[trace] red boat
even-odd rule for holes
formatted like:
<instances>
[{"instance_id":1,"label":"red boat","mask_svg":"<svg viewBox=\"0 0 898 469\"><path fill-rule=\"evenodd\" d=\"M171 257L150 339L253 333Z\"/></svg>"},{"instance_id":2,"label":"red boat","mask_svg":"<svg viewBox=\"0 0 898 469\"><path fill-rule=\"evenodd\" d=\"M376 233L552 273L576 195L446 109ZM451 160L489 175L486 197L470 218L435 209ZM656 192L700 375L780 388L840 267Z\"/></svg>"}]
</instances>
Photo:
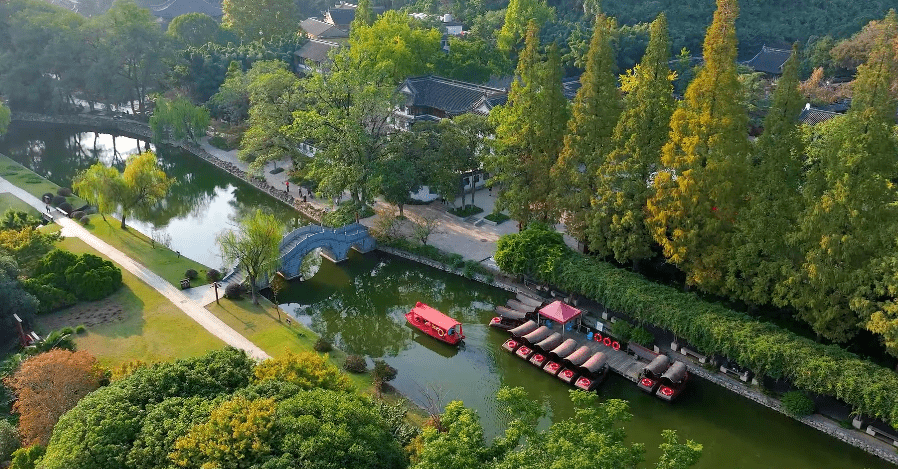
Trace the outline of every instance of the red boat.
<instances>
[{"instance_id":1,"label":"red boat","mask_svg":"<svg viewBox=\"0 0 898 469\"><path fill-rule=\"evenodd\" d=\"M426 334L439 340L452 345L458 345L465 337L463 333L462 326L458 321L423 303L417 302L415 307L408 313L405 316L409 323Z\"/></svg>"}]
</instances>

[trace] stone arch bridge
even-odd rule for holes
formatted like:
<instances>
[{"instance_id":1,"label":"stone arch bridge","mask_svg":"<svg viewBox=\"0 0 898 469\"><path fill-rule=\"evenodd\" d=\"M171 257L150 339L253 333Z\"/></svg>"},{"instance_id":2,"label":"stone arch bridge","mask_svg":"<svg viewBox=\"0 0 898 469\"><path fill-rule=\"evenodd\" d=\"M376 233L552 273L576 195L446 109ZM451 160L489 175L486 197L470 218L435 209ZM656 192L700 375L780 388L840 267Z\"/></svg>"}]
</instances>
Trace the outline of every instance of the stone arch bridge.
<instances>
[{"instance_id":1,"label":"stone arch bridge","mask_svg":"<svg viewBox=\"0 0 898 469\"><path fill-rule=\"evenodd\" d=\"M285 235L279 245L280 257L278 270L285 278L290 279L298 277L301 273L303 259L307 254L320 247L329 258L335 262L346 260L350 249L354 249L365 254L376 247L376 242L369 233L367 227L358 223L353 223L340 228L329 228L316 225L307 225L299 228ZM221 283L242 283L246 280L244 269L236 268L223 279ZM260 279L260 287L265 287L268 283L267 279Z\"/></svg>"}]
</instances>

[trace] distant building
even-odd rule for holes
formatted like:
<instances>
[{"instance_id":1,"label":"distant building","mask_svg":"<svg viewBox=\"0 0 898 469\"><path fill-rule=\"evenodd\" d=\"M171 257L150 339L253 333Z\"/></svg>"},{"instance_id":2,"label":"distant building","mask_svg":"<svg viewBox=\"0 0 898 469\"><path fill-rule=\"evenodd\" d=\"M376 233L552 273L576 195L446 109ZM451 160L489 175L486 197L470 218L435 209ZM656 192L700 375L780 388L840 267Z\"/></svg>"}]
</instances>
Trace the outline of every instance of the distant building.
<instances>
[{"instance_id":1,"label":"distant building","mask_svg":"<svg viewBox=\"0 0 898 469\"><path fill-rule=\"evenodd\" d=\"M807 103L800 114L798 118L802 124L811 125L815 125L832 119L843 114L840 113L811 107L810 103Z\"/></svg>"},{"instance_id":2,"label":"distant building","mask_svg":"<svg viewBox=\"0 0 898 469\"><path fill-rule=\"evenodd\" d=\"M435 18L439 19L441 27L446 34L450 36L458 36L464 34L464 23L456 22L451 14L437 15L432 15L425 13L411 13L408 15L421 21L425 21L431 18Z\"/></svg>"},{"instance_id":3,"label":"distant building","mask_svg":"<svg viewBox=\"0 0 898 469\"><path fill-rule=\"evenodd\" d=\"M355 18L356 4L346 3L342 2L327 10L324 14L324 21L333 25L347 32L350 30L351 24ZM382 14L385 10L385 8L380 6L372 6L371 8L372 12L376 15Z\"/></svg>"},{"instance_id":4,"label":"distant building","mask_svg":"<svg viewBox=\"0 0 898 469\"><path fill-rule=\"evenodd\" d=\"M190 13L200 13L205 14L215 19L220 20L223 15L223 10L216 4L208 2L204 0L168 0L166 2L150 7L151 14L160 19L165 26L173 19L179 16Z\"/></svg>"},{"instance_id":5,"label":"distant building","mask_svg":"<svg viewBox=\"0 0 898 469\"><path fill-rule=\"evenodd\" d=\"M408 130L414 122L429 121L437 121L467 113L488 115L492 108L505 103L507 99L507 90L490 87L431 75L407 78L399 87L399 92L405 96L405 102L395 113L397 128Z\"/></svg>"},{"instance_id":6,"label":"distant building","mask_svg":"<svg viewBox=\"0 0 898 469\"><path fill-rule=\"evenodd\" d=\"M337 27L330 23L319 20L316 18L309 18L302 21L300 25L302 29L310 39L338 40L348 38L348 32Z\"/></svg>"},{"instance_id":7,"label":"distant building","mask_svg":"<svg viewBox=\"0 0 898 469\"><path fill-rule=\"evenodd\" d=\"M791 56L793 50L776 49L763 46L760 52L744 64L759 72L766 73L772 75L781 75L783 72L782 68L785 63Z\"/></svg>"},{"instance_id":8,"label":"distant building","mask_svg":"<svg viewBox=\"0 0 898 469\"><path fill-rule=\"evenodd\" d=\"M297 72L309 73L315 70L319 70L326 68L330 60L329 52L340 47L339 43L317 39L311 39L294 53L297 58Z\"/></svg>"}]
</instances>

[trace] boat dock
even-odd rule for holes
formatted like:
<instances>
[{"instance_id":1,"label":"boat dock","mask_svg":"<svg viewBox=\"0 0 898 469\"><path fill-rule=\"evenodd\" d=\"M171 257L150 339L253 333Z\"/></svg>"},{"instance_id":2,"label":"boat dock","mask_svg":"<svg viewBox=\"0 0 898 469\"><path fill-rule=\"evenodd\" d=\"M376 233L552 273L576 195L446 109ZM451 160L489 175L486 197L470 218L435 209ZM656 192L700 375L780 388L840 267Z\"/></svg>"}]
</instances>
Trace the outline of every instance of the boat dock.
<instances>
[{"instance_id":1,"label":"boat dock","mask_svg":"<svg viewBox=\"0 0 898 469\"><path fill-rule=\"evenodd\" d=\"M590 348L590 353L603 352L608 359L607 363L610 369L619 375L633 382L637 382L639 373L647 361L640 361L638 357L626 352L623 348L620 350L614 350L610 347L606 346L602 343L587 339L586 333L574 331L563 331L563 338L572 338L577 341L577 348L584 345Z\"/></svg>"}]
</instances>

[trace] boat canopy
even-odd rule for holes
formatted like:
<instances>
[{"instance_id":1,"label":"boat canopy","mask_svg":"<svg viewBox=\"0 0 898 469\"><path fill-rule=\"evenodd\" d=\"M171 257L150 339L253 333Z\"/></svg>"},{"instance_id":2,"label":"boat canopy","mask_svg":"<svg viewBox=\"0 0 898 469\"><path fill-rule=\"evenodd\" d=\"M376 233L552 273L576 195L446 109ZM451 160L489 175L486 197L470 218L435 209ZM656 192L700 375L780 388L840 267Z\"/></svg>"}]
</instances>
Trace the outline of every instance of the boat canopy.
<instances>
[{"instance_id":1,"label":"boat canopy","mask_svg":"<svg viewBox=\"0 0 898 469\"><path fill-rule=\"evenodd\" d=\"M420 302L417 302L411 312L428 321L432 324L446 331L447 331L453 327L460 324L458 321L427 305Z\"/></svg>"},{"instance_id":2,"label":"boat canopy","mask_svg":"<svg viewBox=\"0 0 898 469\"><path fill-rule=\"evenodd\" d=\"M561 333L556 332L551 335L545 339L534 345L544 351L551 350L557 346L561 343L563 339Z\"/></svg>"},{"instance_id":3,"label":"boat canopy","mask_svg":"<svg viewBox=\"0 0 898 469\"><path fill-rule=\"evenodd\" d=\"M602 352L597 352L585 362L581 367L591 373L595 373L603 367L607 361L606 355Z\"/></svg>"},{"instance_id":4,"label":"boat canopy","mask_svg":"<svg viewBox=\"0 0 898 469\"><path fill-rule=\"evenodd\" d=\"M513 336L518 337L531 333L539 327L535 321L530 320L519 326L509 330L509 333Z\"/></svg>"},{"instance_id":5,"label":"boat canopy","mask_svg":"<svg viewBox=\"0 0 898 469\"><path fill-rule=\"evenodd\" d=\"M586 362L590 355L591 351L589 347L584 345L582 346L570 355L564 359L574 366L579 366Z\"/></svg>"},{"instance_id":6,"label":"boat canopy","mask_svg":"<svg viewBox=\"0 0 898 469\"><path fill-rule=\"evenodd\" d=\"M516 300L524 304L532 306L536 308L540 307L543 303L542 300L536 299L529 296L518 293L516 296Z\"/></svg>"},{"instance_id":7,"label":"boat canopy","mask_svg":"<svg viewBox=\"0 0 898 469\"><path fill-rule=\"evenodd\" d=\"M668 381L673 384L677 384L682 382L686 378L687 372L687 368L684 362L677 361L671 365L669 369L661 376L661 379Z\"/></svg>"},{"instance_id":8,"label":"boat canopy","mask_svg":"<svg viewBox=\"0 0 898 469\"><path fill-rule=\"evenodd\" d=\"M506 307L502 306L497 306L495 310L500 316L510 319L517 320L522 320L526 318L526 314L522 312L510 309Z\"/></svg>"},{"instance_id":9,"label":"boat canopy","mask_svg":"<svg viewBox=\"0 0 898 469\"><path fill-rule=\"evenodd\" d=\"M539 310L539 314L559 323L566 323L580 315L581 311L560 301L555 301Z\"/></svg>"},{"instance_id":10,"label":"boat canopy","mask_svg":"<svg viewBox=\"0 0 898 469\"><path fill-rule=\"evenodd\" d=\"M670 364L670 360L667 356L662 354L657 356L648 364L643 368L643 372L651 375L649 376L657 378L662 373L667 370Z\"/></svg>"},{"instance_id":11,"label":"boat canopy","mask_svg":"<svg viewBox=\"0 0 898 469\"><path fill-rule=\"evenodd\" d=\"M560 359L564 359L574 351L577 347L577 342L574 338L569 338L548 353L554 355Z\"/></svg>"},{"instance_id":12,"label":"boat canopy","mask_svg":"<svg viewBox=\"0 0 898 469\"><path fill-rule=\"evenodd\" d=\"M521 302L514 299L507 300L507 307L516 310L528 313L532 312L536 310L537 306L532 306Z\"/></svg>"},{"instance_id":13,"label":"boat canopy","mask_svg":"<svg viewBox=\"0 0 898 469\"><path fill-rule=\"evenodd\" d=\"M551 330L545 326L540 326L540 327L526 335L520 338L530 344L533 344L543 340L553 333Z\"/></svg>"}]
</instances>

